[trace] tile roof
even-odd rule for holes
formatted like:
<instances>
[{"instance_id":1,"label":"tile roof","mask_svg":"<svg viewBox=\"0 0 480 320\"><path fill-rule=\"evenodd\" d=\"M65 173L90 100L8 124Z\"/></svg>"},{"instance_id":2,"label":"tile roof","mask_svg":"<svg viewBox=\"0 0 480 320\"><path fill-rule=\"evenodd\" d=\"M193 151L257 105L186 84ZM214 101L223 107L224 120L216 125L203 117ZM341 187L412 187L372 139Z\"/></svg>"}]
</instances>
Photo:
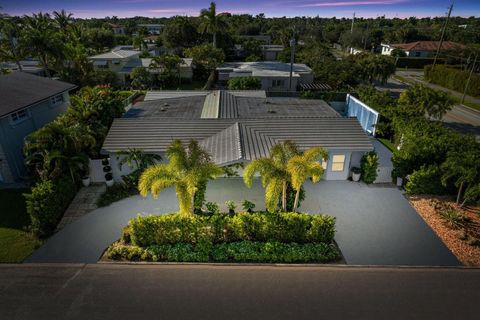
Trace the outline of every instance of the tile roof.
<instances>
[{"instance_id":1,"label":"tile roof","mask_svg":"<svg viewBox=\"0 0 480 320\"><path fill-rule=\"evenodd\" d=\"M392 44L389 46L401 49L407 51L436 51L439 45L439 41L419 41L415 42L400 44ZM443 41L441 49L444 50L449 50L462 49L466 47L462 44L450 41Z\"/></svg>"},{"instance_id":2,"label":"tile roof","mask_svg":"<svg viewBox=\"0 0 480 320\"><path fill-rule=\"evenodd\" d=\"M165 152L169 144L175 139L179 139L186 143L193 138L198 141L210 151L214 160L218 164L227 164L235 161L250 160L268 155L269 150L274 144L289 139L297 142L300 148L304 149L314 146L322 146L329 150L369 151L374 149L369 137L364 133L356 118L303 118L301 122L290 119L255 119L244 120L224 119L179 120L129 118L115 119L102 148L102 153L113 153L135 147L151 153Z\"/></svg>"},{"instance_id":3,"label":"tile roof","mask_svg":"<svg viewBox=\"0 0 480 320\"><path fill-rule=\"evenodd\" d=\"M76 88L76 85L52 79L34 75L25 72L15 71L8 74L0 75L0 117L10 113L24 108L49 98L53 96Z\"/></svg>"},{"instance_id":4,"label":"tile roof","mask_svg":"<svg viewBox=\"0 0 480 320\"><path fill-rule=\"evenodd\" d=\"M121 50L117 50L104 53L92 56L91 56L87 59L93 60L98 60L96 59L105 60L123 59L135 56L140 54L140 51L136 50L129 50L119 49Z\"/></svg>"}]
</instances>

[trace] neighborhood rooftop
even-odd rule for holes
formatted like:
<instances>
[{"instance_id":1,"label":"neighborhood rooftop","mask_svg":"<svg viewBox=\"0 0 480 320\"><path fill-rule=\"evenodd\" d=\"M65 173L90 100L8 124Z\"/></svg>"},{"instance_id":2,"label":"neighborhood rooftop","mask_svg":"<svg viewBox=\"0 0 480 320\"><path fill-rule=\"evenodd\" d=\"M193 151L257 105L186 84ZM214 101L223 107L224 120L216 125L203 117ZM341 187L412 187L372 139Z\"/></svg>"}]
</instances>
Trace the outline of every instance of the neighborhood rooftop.
<instances>
[{"instance_id":1,"label":"neighborhood rooftop","mask_svg":"<svg viewBox=\"0 0 480 320\"><path fill-rule=\"evenodd\" d=\"M223 73L228 72L234 72L238 74L243 73L258 77L278 76L289 75L290 71L290 64L281 62L271 61L260 61L258 62L229 62L224 64L217 68L218 71ZM311 69L307 65L295 63L293 66L293 76L298 77L300 73L312 73Z\"/></svg>"},{"instance_id":2,"label":"neighborhood rooftop","mask_svg":"<svg viewBox=\"0 0 480 320\"><path fill-rule=\"evenodd\" d=\"M340 117L340 115L323 100L311 99L287 98L271 97L267 98L264 91L161 91L147 92L144 102L137 103L123 116L127 118L143 118L150 117L191 119L208 118L234 118L239 119L254 118L271 118L288 117L292 118L307 117Z\"/></svg>"},{"instance_id":3,"label":"neighborhood rooftop","mask_svg":"<svg viewBox=\"0 0 480 320\"><path fill-rule=\"evenodd\" d=\"M127 118L115 119L102 148L102 153L114 153L132 148L139 148L148 153L165 152L170 143L177 138L185 142L193 139L198 141L212 154L214 161L218 164L226 164L236 161L256 159L268 155L268 151L274 144L289 139L297 142L302 149L321 145L329 150L369 151L373 150L373 145L355 118L338 118L305 118L300 121L292 121L292 119L206 119L188 120L153 118Z\"/></svg>"},{"instance_id":4,"label":"neighborhood rooftop","mask_svg":"<svg viewBox=\"0 0 480 320\"><path fill-rule=\"evenodd\" d=\"M0 116L3 116L15 111L19 110L49 98L53 96L76 88L76 85L52 79L29 74L24 72L15 71L4 75L0 75L0 95L1 99L0 104Z\"/></svg>"},{"instance_id":5,"label":"neighborhood rooftop","mask_svg":"<svg viewBox=\"0 0 480 320\"><path fill-rule=\"evenodd\" d=\"M390 46L396 48L408 51L414 50L417 51L436 51L439 45L439 41L418 41L414 42L399 44L390 44ZM450 41L443 41L441 48L443 50L448 50L463 49L466 47L462 44Z\"/></svg>"}]
</instances>

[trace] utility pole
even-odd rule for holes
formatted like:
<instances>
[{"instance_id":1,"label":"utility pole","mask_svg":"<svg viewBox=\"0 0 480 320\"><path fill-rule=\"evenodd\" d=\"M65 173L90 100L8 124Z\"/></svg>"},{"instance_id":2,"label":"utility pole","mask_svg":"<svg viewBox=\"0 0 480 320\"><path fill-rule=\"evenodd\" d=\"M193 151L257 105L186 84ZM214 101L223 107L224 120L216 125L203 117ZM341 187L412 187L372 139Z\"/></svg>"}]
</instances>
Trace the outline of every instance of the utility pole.
<instances>
[{"instance_id":1,"label":"utility pole","mask_svg":"<svg viewBox=\"0 0 480 320\"><path fill-rule=\"evenodd\" d=\"M292 85L293 69L295 53L295 44L296 46L295 34L292 39L290 41L291 52L290 67L289 87L289 90L292 91Z\"/></svg>"},{"instance_id":2,"label":"utility pole","mask_svg":"<svg viewBox=\"0 0 480 320\"><path fill-rule=\"evenodd\" d=\"M441 36L437 50L435 56L433 64L432 69L435 67L438 56L442 46L446 28L453 8L453 4L455 4L452 2L449 8L448 14L443 27L442 30Z\"/></svg>"},{"instance_id":3,"label":"utility pole","mask_svg":"<svg viewBox=\"0 0 480 320\"><path fill-rule=\"evenodd\" d=\"M355 18L355 11L353 14L351 28L351 33L353 33L354 24Z\"/></svg>"},{"instance_id":4,"label":"utility pole","mask_svg":"<svg viewBox=\"0 0 480 320\"><path fill-rule=\"evenodd\" d=\"M462 105L463 104L465 99L466 93L468 89L469 83L471 79L473 72L475 68L477 59L478 57L478 53L477 53L474 60L472 67L470 71L469 76L466 83L463 94L461 101Z\"/></svg>"}]
</instances>

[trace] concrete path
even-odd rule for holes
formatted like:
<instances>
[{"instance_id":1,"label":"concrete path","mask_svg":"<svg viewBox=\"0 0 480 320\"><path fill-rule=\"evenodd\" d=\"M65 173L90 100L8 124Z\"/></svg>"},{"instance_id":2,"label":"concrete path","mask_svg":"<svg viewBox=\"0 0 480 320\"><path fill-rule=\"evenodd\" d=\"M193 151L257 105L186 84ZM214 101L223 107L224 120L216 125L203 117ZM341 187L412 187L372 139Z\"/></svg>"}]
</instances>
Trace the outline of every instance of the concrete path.
<instances>
[{"instance_id":1,"label":"concrete path","mask_svg":"<svg viewBox=\"0 0 480 320\"><path fill-rule=\"evenodd\" d=\"M336 240L348 264L375 265L433 265L444 266L459 265L457 260L409 204L400 191L395 188L368 187L364 184L345 181L323 181L314 185L308 182L305 186L307 197L300 209L306 212L329 214L337 217L337 231ZM58 232L28 258L25 262L77 262L92 263L96 262L108 245L118 239L122 229L130 219L139 215L175 212L178 208L174 190L169 188L157 200L136 196L125 199L104 208L100 208L82 217ZM241 178L230 179L219 179L209 184L207 191L207 200L219 203L222 210L226 210L225 200L234 200L240 208L243 200L248 199L257 205L256 210L264 210L264 192L258 179L251 190L245 187Z\"/></svg>"},{"instance_id":2,"label":"concrete path","mask_svg":"<svg viewBox=\"0 0 480 320\"><path fill-rule=\"evenodd\" d=\"M478 302L480 298L480 269L367 268L352 267L238 266L180 265L97 265L0 265L0 318L13 320L72 319L213 319L376 319L436 319L478 319Z\"/></svg>"}]
</instances>

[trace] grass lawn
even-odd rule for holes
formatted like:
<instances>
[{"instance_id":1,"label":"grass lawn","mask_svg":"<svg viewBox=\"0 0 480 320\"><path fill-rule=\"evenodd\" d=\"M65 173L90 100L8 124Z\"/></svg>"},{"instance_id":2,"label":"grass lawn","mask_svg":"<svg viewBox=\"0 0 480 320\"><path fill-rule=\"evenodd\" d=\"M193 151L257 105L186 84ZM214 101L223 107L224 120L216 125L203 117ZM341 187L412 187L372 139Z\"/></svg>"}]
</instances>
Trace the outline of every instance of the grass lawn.
<instances>
[{"instance_id":1,"label":"grass lawn","mask_svg":"<svg viewBox=\"0 0 480 320\"><path fill-rule=\"evenodd\" d=\"M7 263L22 262L36 248L42 243L24 229L28 226L30 222L28 214L26 213L25 200L22 194L29 191L25 189L6 189L0 191L0 263Z\"/></svg>"},{"instance_id":2,"label":"grass lawn","mask_svg":"<svg viewBox=\"0 0 480 320\"><path fill-rule=\"evenodd\" d=\"M392 152L396 151L395 150L395 147L393 143L390 140L382 138L377 138L377 140L378 140L386 147Z\"/></svg>"}]
</instances>

